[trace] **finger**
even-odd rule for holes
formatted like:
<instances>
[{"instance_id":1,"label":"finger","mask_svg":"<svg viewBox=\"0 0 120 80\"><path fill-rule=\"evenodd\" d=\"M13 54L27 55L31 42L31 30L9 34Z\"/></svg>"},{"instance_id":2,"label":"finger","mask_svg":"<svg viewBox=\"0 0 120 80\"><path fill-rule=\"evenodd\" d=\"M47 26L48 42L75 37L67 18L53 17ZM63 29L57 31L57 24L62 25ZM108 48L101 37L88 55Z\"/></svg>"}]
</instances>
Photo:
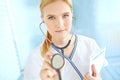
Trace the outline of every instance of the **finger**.
<instances>
[{"instance_id":1,"label":"finger","mask_svg":"<svg viewBox=\"0 0 120 80\"><path fill-rule=\"evenodd\" d=\"M44 57L44 61L50 64L51 64L51 61L52 55L47 55Z\"/></svg>"},{"instance_id":2,"label":"finger","mask_svg":"<svg viewBox=\"0 0 120 80\"><path fill-rule=\"evenodd\" d=\"M84 76L84 79L82 80L87 80Z\"/></svg>"},{"instance_id":3,"label":"finger","mask_svg":"<svg viewBox=\"0 0 120 80\"><path fill-rule=\"evenodd\" d=\"M55 75L51 78L54 78L51 80L59 80L59 75L57 75L59 74Z\"/></svg>"},{"instance_id":4,"label":"finger","mask_svg":"<svg viewBox=\"0 0 120 80\"><path fill-rule=\"evenodd\" d=\"M52 74L54 73L50 70L47 70L47 73L48 77L52 77L51 78L56 74Z\"/></svg>"},{"instance_id":5,"label":"finger","mask_svg":"<svg viewBox=\"0 0 120 80\"><path fill-rule=\"evenodd\" d=\"M56 75L57 75L57 72L49 66L46 66L50 64L44 63L44 65L40 72L40 77L44 80L50 80L50 78L51 78Z\"/></svg>"},{"instance_id":6,"label":"finger","mask_svg":"<svg viewBox=\"0 0 120 80\"><path fill-rule=\"evenodd\" d=\"M40 78L43 80L51 80L54 75L53 76L49 70L43 70L41 74L40 73Z\"/></svg>"},{"instance_id":7,"label":"finger","mask_svg":"<svg viewBox=\"0 0 120 80\"><path fill-rule=\"evenodd\" d=\"M50 52L47 52L45 58L44 56L44 60L50 63L51 65L51 61L52 57L54 54L52 51L48 51Z\"/></svg>"},{"instance_id":8,"label":"finger","mask_svg":"<svg viewBox=\"0 0 120 80\"><path fill-rule=\"evenodd\" d=\"M45 54L48 56L53 56L55 53L53 51L49 51Z\"/></svg>"},{"instance_id":9,"label":"finger","mask_svg":"<svg viewBox=\"0 0 120 80\"><path fill-rule=\"evenodd\" d=\"M43 65L42 70L49 70L53 73L51 74L57 74L57 71L51 67L51 64L45 61L44 61Z\"/></svg>"},{"instance_id":10,"label":"finger","mask_svg":"<svg viewBox=\"0 0 120 80\"><path fill-rule=\"evenodd\" d=\"M97 73L96 69L94 64L93 63L91 67L92 69L92 76L96 77Z\"/></svg>"},{"instance_id":11,"label":"finger","mask_svg":"<svg viewBox=\"0 0 120 80\"><path fill-rule=\"evenodd\" d=\"M87 80L93 80L93 78L88 71L85 75L84 79Z\"/></svg>"}]
</instances>

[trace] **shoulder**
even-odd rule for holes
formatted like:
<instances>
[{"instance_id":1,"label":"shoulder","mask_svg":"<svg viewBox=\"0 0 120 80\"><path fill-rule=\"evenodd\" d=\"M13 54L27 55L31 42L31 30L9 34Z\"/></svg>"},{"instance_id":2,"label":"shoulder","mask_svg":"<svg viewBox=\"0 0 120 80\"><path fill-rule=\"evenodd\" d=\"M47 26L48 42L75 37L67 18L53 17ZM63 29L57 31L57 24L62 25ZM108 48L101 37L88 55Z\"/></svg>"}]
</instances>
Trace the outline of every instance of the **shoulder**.
<instances>
[{"instance_id":1,"label":"shoulder","mask_svg":"<svg viewBox=\"0 0 120 80\"><path fill-rule=\"evenodd\" d=\"M82 49L86 49L90 51L94 51L95 53L99 51L100 49L99 45L98 44L95 39L82 35L76 35L77 37L77 45L78 47L82 47Z\"/></svg>"},{"instance_id":2,"label":"shoulder","mask_svg":"<svg viewBox=\"0 0 120 80\"><path fill-rule=\"evenodd\" d=\"M78 40L86 42L96 42L94 39L87 36L81 35L76 35L78 39Z\"/></svg>"},{"instance_id":3,"label":"shoulder","mask_svg":"<svg viewBox=\"0 0 120 80\"><path fill-rule=\"evenodd\" d=\"M37 60L42 62L43 58L41 55L41 45L37 46L34 50L31 51L28 57L28 60Z\"/></svg>"}]
</instances>

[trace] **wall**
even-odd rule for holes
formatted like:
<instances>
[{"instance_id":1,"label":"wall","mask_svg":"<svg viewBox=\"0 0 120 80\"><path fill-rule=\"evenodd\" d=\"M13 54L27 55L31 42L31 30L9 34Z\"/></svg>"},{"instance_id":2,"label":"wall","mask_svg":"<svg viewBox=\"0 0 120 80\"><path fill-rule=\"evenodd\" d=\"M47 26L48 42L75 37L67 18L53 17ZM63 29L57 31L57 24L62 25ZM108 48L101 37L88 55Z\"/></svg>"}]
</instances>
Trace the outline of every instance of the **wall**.
<instances>
[{"instance_id":1,"label":"wall","mask_svg":"<svg viewBox=\"0 0 120 80\"><path fill-rule=\"evenodd\" d=\"M41 41L44 37L42 33L40 32L39 27L39 23L41 22L39 9L39 5L40 1L38 0L0 0L0 50L0 80L22 80L23 75L22 75L24 68L25 62L29 53L37 46L41 43ZM95 39L101 47L102 47L106 46L107 50L106 53L106 57L109 63L108 67L103 68L101 72L102 74L103 80L120 80L119 76L120 72L119 68L120 66L119 59L120 61L120 17L120 13L119 8L120 10L119 0L92 0L73 0L74 10L75 15L77 23L76 27L78 27L77 33L91 37Z\"/></svg>"}]
</instances>

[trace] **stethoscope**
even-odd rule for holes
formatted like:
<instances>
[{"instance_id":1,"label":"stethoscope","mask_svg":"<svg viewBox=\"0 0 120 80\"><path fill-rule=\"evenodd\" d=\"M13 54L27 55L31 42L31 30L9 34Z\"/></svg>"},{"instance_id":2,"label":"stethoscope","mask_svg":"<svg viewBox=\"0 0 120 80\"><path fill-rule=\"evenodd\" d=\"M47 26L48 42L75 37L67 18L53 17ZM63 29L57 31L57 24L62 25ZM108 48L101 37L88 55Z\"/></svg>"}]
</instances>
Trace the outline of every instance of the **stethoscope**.
<instances>
[{"instance_id":1,"label":"stethoscope","mask_svg":"<svg viewBox=\"0 0 120 80\"><path fill-rule=\"evenodd\" d=\"M57 53L52 56L51 63L52 67L58 72L59 80L63 80L62 79L60 71L62 67L63 67L65 63L65 58L68 62L69 60L69 62L75 70L81 79L82 80L83 80L83 76L74 63L70 58L65 55L64 54L64 49L68 47L71 42L71 40L73 36L73 34L67 44L63 47L59 47L57 46L48 39L51 43L52 44L52 48L56 50L58 53ZM41 24L45 22L41 22L39 26L40 29L43 34L45 35L41 28ZM61 51L60 52L60 50L61 50Z\"/></svg>"}]
</instances>

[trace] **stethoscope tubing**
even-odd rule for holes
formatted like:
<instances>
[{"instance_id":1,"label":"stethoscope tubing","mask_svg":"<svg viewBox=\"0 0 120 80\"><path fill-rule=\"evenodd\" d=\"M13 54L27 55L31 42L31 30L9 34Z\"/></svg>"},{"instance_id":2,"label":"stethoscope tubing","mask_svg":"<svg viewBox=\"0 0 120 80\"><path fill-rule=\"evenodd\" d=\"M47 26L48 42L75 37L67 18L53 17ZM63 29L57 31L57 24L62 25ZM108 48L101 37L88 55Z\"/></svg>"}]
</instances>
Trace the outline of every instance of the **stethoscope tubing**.
<instances>
[{"instance_id":1,"label":"stethoscope tubing","mask_svg":"<svg viewBox=\"0 0 120 80\"><path fill-rule=\"evenodd\" d=\"M78 74L81 79L83 80L83 76L76 66L75 65L72 60L68 58L68 57L64 55L64 53L59 51L53 44L52 46L53 48L63 56L61 57L63 57L70 62L70 63L75 70Z\"/></svg>"},{"instance_id":2,"label":"stethoscope tubing","mask_svg":"<svg viewBox=\"0 0 120 80\"><path fill-rule=\"evenodd\" d=\"M81 79L83 80L83 77L81 73L75 65L72 60L68 58L68 57L64 55L64 52L60 52L54 45L52 45L55 50L60 53L63 57L64 58L69 61L72 66L78 74ZM39 25L39 27L42 33L45 35L41 28L41 24L45 22L43 20ZM47 40L50 42L51 42L48 38ZM59 78L61 76L59 73ZM74 31L75 33L75 30ZM73 36L73 35L72 34L72 36ZM72 37L71 36L71 38L72 38ZM63 46L63 48L64 48L64 47ZM61 79L60 78L60 80L61 80Z\"/></svg>"},{"instance_id":3,"label":"stethoscope tubing","mask_svg":"<svg viewBox=\"0 0 120 80\"><path fill-rule=\"evenodd\" d=\"M62 79L60 70L57 70L58 74L59 80L63 80Z\"/></svg>"}]
</instances>

